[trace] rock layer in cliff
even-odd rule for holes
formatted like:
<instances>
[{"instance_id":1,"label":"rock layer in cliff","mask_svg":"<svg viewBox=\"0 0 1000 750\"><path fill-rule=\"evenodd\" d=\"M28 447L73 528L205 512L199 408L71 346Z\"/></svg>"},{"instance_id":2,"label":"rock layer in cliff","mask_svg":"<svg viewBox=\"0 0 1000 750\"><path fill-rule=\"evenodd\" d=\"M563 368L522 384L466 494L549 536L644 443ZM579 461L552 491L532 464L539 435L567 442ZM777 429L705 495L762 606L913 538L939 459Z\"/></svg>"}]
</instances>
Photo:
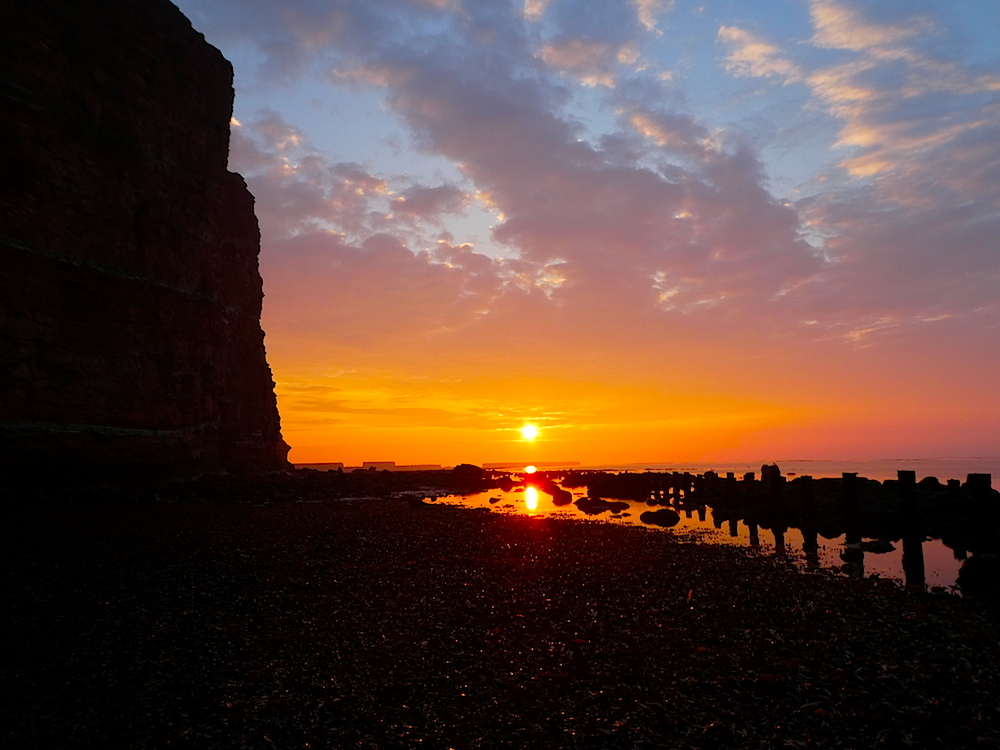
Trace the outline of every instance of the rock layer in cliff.
<instances>
[{"instance_id":1,"label":"rock layer in cliff","mask_svg":"<svg viewBox=\"0 0 1000 750\"><path fill-rule=\"evenodd\" d=\"M233 100L232 67L167 0L49 0L43 3L8 3L0 11L0 200L0 469L88 476L184 477L210 472L247 473L288 467L260 322L262 287L258 269L259 235L252 198L240 176L227 171L229 128Z\"/></svg>"}]
</instances>

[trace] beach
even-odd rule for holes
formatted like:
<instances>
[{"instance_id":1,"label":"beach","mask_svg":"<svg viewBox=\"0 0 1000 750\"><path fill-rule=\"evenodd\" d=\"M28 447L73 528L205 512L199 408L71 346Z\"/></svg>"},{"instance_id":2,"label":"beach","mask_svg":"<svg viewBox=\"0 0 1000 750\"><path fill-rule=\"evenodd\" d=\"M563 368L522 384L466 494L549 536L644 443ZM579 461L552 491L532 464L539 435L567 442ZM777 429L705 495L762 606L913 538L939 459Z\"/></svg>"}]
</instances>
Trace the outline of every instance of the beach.
<instances>
[{"instance_id":1,"label":"beach","mask_svg":"<svg viewBox=\"0 0 1000 750\"><path fill-rule=\"evenodd\" d=\"M582 521L508 515L393 498L333 500L306 494L277 501L185 498L183 502L48 504L17 509L6 569L11 591L3 635L13 654L5 670L4 739L5 747L408 748L996 747L1000 739L1000 622L993 602L911 592L889 582L800 572L787 563L731 547L707 546L661 531Z\"/></svg>"}]
</instances>

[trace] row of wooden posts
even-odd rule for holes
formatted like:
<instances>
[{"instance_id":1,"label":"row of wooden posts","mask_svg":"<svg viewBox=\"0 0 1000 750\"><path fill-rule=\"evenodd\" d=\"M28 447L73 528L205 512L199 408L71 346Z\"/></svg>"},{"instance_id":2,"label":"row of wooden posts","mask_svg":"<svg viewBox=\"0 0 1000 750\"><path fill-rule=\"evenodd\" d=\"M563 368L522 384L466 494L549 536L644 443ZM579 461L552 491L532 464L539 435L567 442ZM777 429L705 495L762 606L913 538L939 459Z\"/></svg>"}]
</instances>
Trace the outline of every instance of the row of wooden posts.
<instances>
[{"instance_id":1,"label":"row of wooden posts","mask_svg":"<svg viewBox=\"0 0 1000 750\"><path fill-rule=\"evenodd\" d=\"M686 473L663 474L659 487L651 490L650 502L678 507L689 512L700 507L699 516L703 516L705 503L711 504L712 497L721 491L720 500L732 501L739 485L755 481L755 474L751 472L744 475L742 482L737 482L734 473L729 472L725 478L710 472L699 476ZM896 487L902 524L903 570L906 584L923 588L926 583L923 543L925 539L918 503L916 471L900 470L897 474ZM859 481L856 473L842 473L840 506L845 522L845 544L841 554L847 573L864 576L864 551L861 529L861 508L858 489ZM801 511L801 528L804 552L808 566L817 568L819 543L816 525L816 502L812 477L802 476L796 481ZM990 474L969 474L964 488L971 498L977 515L986 516L994 500ZM786 481L776 466L764 466L760 483L755 484L763 487L770 501L780 505L782 488ZM784 555L786 526L776 524L770 529L774 536L776 554ZM759 529L756 523L747 518L751 546L759 546ZM729 531L732 536L737 536L738 519L729 519ZM961 480L952 479L947 484L949 490L961 489ZM965 550L955 550L956 559L966 559ZM716 528L721 528L722 521L717 521Z\"/></svg>"}]
</instances>

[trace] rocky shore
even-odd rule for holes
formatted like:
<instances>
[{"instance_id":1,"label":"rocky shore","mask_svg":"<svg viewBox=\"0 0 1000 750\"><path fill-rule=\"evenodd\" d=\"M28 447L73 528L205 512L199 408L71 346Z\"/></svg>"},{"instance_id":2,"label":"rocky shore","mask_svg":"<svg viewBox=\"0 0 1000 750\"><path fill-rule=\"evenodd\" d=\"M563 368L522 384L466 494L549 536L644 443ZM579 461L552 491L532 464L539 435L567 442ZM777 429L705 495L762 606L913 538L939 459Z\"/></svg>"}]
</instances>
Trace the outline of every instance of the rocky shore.
<instances>
[{"instance_id":1,"label":"rocky shore","mask_svg":"<svg viewBox=\"0 0 1000 750\"><path fill-rule=\"evenodd\" d=\"M8 595L2 633L9 652L3 676L2 739L4 747L407 748L997 747L1000 741L1000 619L992 601L913 593L886 582L801 573L788 564L728 547L708 547L657 529L525 517L424 504L403 498L327 499L320 493L285 492L277 501L249 490L243 494L187 491L181 501L48 503L14 507L5 546Z\"/></svg>"}]
</instances>

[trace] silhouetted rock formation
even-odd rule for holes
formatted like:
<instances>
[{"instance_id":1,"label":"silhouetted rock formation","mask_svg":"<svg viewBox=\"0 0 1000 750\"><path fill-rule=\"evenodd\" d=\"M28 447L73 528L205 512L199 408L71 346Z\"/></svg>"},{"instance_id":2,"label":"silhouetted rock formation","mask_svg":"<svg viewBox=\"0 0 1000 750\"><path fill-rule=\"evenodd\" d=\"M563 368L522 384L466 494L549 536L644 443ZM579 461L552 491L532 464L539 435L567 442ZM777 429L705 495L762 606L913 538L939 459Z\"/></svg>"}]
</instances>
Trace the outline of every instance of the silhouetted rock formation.
<instances>
[{"instance_id":1,"label":"silhouetted rock formation","mask_svg":"<svg viewBox=\"0 0 1000 750\"><path fill-rule=\"evenodd\" d=\"M240 176L227 171L229 128L233 100L232 67L167 0L48 0L43 3L4 3L0 13L0 143L0 463L5 473L45 470L47 476L183 477L208 472L246 473L288 468L260 321L262 292L257 262L259 235L251 196Z\"/></svg>"}]
</instances>

